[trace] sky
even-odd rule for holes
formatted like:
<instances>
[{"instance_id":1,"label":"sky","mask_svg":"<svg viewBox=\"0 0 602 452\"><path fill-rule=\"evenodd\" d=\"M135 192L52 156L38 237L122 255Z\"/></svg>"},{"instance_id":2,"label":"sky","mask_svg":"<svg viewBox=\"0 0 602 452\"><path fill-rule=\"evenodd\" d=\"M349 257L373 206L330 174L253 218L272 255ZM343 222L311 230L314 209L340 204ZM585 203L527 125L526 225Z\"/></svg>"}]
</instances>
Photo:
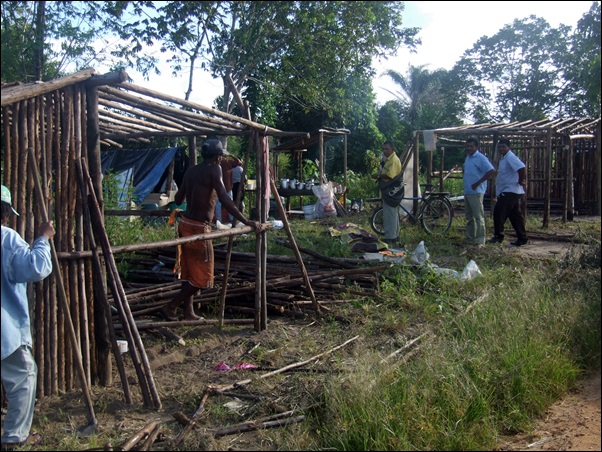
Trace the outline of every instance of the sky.
<instances>
[{"instance_id":1,"label":"sky","mask_svg":"<svg viewBox=\"0 0 602 452\"><path fill-rule=\"evenodd\" d=\"M404 26L422 28L418 35L422 42L414 55L402 48L396 56L381 62L373 62L378 75L372 82L377 101L381 105L395 97L389 92L398 90L388 76L381 76L389 68L405 74L409 65L415 66L424 65L430 70L435 70L440 68L450 70L459 59L465 50L470 49L481 37L494 35L503 27L517 19L522 19L532 15L544 18L553 27L557 27L561 23L575 28L579 19L589 10L593 1L483 1L479 2L447 1L406 1L403 16ZM170 67L164 64L161 76L152 75L148 81L131 69L127 71L135 84L184 99L187 84L188 71L184 71L179 77L172 77ZM210 74L197 69L190 101L212 107L214 98L224 93L221 79L213 79Z\"/></svg>"}]
</instances>

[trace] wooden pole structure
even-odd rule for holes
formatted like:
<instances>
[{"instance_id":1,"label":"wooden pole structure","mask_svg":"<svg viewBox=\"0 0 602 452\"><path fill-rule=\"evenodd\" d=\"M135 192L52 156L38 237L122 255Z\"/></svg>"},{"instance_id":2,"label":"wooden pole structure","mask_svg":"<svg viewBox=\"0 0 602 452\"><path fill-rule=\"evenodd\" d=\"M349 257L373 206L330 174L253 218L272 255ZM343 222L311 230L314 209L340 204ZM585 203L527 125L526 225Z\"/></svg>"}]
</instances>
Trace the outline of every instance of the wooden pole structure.
<instances>
[{"instance_id":1,"label":"wooden pole structure","mask_svg":"<svg viewBox=\"0 0 602 452\"><path fill-rule=\"evenodd\" d=\"M298 247L291 230L284 207L282 204L274 179L270 177L271 189L274 195L284 227L290 242L292 248L302 273L306 292L311 299L316 313L320 313L320 305L316 299L311 283Z\"/></svg>"},{"instance_id":2,"label":"wooden pole structure","mask_svg":"<svg viewBox=\"0 0 602 452\"><path fill-rule=\"evenodd\" d=\"M552 141L552 128L548 126L546 136L546 147L545 170L545 184L546 190L544 200L543 224L543 228L547 228L549 226L550 216L551 192L552 188L552 162L553 158Z\"/></svg>"},{"instance_id":3,"label":"wooden pole structure","mask_svg":"<svg viewBox=\"0 0 602 452\"><path fill-rule=\"evenodd\" d=\"M97 426L97 422L83 365L81 353L75 332L71 318L64 285L59 263L53 241L49 239L53 261L59 294L59 299L61 307L64 313L68 336L74 352L75 362L81 387L85 400L88 412L88 425L83 428L96 431ZM34 179L36 195L40 204L44 222L48 222L49 218L41 186L35 155L34 149L30 146L29 151L32 174Z\"/></svg>"},{"instance_id":4,"label":"wooden pole structure","mask_svg":"<svg viewBox=\"0 0 602 452\"><path fill-rule=\"evenodd\" d=\"M225 305L227 292L228 278L230 266L232 249L233 247L233 236L230 236L228 240L227 250L222 287L220 298L219 317L219 325L220 331L223 327L223 323L225 310ZM244 181L250 155L250 151L253 145L253 140L250 140L247 148L240 184L235 200L235 206L239 207L244 188L242 185Z\"/></svg>"},{"instance_id":5,"label":"wooden pole structure","mask_svg":"<svg viewBox=\"0 0 602 452\"><path fill-rule=\"evenodd\" d=\"M413 153L413 179L412 196L417 198L419 187L419 152L420 134L416 133L414 138ZM417 212L418 206L418 200L414 200L413 205L413 212Z\"/></svg>"},{"instance_id":6,"label":"wooden pole structure","mask_svg":"<svg viewBox=\"0 0 602 452\"><path fill-rule=\"evenodd\" d=\"M126 372L122 357L117 342L112 317L110 304L107 298L107 292L105 282L103 278L97 278L97 282L100 286L100 290L95 293L101 297L100 301L109 331L109 337L112 344L112 348L120 376L124 393L124 397L125 401L128 405L132 404L131 394ZM98 275L102 275L102 266L96 243L92 226L92 221L89 208L87 192L83 171L81 153L76 160L76 167L80 192L82 200L82 206L83 222L85 226L87 239L92 252L93 257L92 261L94 272Z\"/></svg>"},{"instance_id":7,"label":"wooden pole structure","mask_svg":"<svg viewBox=\"0 0 602 452\"><path fill-rule=\"evenodd\" d=\"M109 273L108 277L113 291L114 299L117 303L124 325L128 325L124 330L128 336L128 340L130 347L130 353L134 361L138 358L142 363L142 367L136 366L146 406L150 405L146 391L148 391L153 400L153 403L156 409L161 409L161 401L153 380L152 373L145 350L130 309L127 300L123 287L121 283L106 231L102 225L101 212L94 191L93 183L84 161L82 161L83 174L88 186L90 199L89 206L91 207L92 223L99 225L97 231Z\"/></svg>"}]
</instances>

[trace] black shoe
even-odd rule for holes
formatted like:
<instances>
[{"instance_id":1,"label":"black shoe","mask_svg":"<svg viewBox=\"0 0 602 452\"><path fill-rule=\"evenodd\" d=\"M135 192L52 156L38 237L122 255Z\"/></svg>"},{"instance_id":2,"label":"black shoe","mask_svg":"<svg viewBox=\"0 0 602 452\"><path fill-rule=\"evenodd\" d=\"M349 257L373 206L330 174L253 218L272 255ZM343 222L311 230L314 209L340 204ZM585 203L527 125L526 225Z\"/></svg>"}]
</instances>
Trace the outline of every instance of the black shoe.
<instances>
[{"instance_id":1,"label":"black shoe","mask_svg":"<svg viewBox=\"0 0 602 452\"><path fill-rule=\"evenodd\" d=\"M512 245L519 247L524 245L528 244L528 239L524 238L526 239L518 239L517 241L513 242L512 241Z\"/></svg>"},{"instance_id":2,"label":"black shoe","mask_svg":"<svg viewBox=\"0 0 602 452\"><path fill-rule=\"evenodd\" d=\"M498 243L502 243L503 241L503 237L495 236L493 237L487 241L487 243L492 244Z\"/></svg>"}]
</instances>

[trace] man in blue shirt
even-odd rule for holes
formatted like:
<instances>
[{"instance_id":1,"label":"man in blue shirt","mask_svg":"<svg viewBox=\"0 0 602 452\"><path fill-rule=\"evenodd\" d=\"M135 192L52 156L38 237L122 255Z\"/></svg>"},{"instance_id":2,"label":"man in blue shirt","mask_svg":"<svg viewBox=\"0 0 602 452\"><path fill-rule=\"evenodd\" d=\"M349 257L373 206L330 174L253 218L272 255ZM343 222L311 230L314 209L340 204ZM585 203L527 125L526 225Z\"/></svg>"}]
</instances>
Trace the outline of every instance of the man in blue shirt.
<instances>
[{"instance_id":1,"label":"man in blue shirt","mask_svg":"<svg viewBox=\"0 0 602 452\"><path fill-rule=\"evenodd\" d=\"M487 157L478 150L480 143L476 137L470 137L465 141L466 156L463 174L465 211L466 223L466 238L468 242L473 243L479 246L484 246L486 234L483 202L483 198L487 185L486 181L492 177L495 173L494 167L490 162Z\"/></svg>"},{"instance_id":2,"label":"man in blue shirt","mask_svg":"<svg viewBox=\"0 0 602 452\"><path fill-rule=\"evenodd\" d=\"M17 446L34 444L40 437L35 438L29 434L32 423L35 401L37 377L37 366L31 352L33 346L27 294L27 283L41 281L52 272L52 264L49 240L54 236L55 232L51 221L40 226L39 235L31 247L17 232L6 226L12 214L19 215L11 206L11 194L7 187L1 185L1 259L2 263L1 272L1 379L5 389L8 407L4 422L4 432L1 438L2 450L9 450Z\"/></svg>"},{"instance_id":3,"label":"man in blue shirt","mask_svg":"<svg viewBox=\"0 0 602 452\"><path fill-rule=\"evenodd\" d=\"M504 225L507 219L509 219L517 235L517 240L511 243L516 246L522 246L528 243L525 224L525 219L520 208L519 202L525 193L526 183L526 166L510 149L510 140L502 138L498 141L497 148L501 155L496 178L496 194L497 200L495 204L493 215L494 221L494 235L487 243L501 243L504 238Z\"/></svg>"}]
</instances>

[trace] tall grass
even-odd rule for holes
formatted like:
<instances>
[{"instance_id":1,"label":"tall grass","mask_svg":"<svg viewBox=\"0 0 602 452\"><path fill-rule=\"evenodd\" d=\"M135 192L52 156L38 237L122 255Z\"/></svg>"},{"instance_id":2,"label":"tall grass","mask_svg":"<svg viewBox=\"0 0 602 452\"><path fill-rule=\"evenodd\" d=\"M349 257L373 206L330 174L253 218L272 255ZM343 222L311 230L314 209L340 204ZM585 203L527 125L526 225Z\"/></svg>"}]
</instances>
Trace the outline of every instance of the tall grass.
<instances>
[{"instance_id":1,"label":"tall grass","mask_svg":"<svg viewBox=\"0 0 602 452\"><path fill-rule=\"evenodd\" d=\"M483 450L494 448L498 434L527 430L536 418L588 368L600 368L600 308L599 247L596 256L589 263L569 257L550 271L550 263L523 268L507 265L489 269L483 278L467 284L467 292L481 290L479 301L466 315L442 316L440 321L431 324L433 334L423 342L417 355L406 363L386 364L379 362L361 362L352 378L332 381L325 392L326 407L316 420L319 425L316 447L343 450ZM457 283L442 278L443 291L457 291Z\"/></svg>"}]
</instances>

